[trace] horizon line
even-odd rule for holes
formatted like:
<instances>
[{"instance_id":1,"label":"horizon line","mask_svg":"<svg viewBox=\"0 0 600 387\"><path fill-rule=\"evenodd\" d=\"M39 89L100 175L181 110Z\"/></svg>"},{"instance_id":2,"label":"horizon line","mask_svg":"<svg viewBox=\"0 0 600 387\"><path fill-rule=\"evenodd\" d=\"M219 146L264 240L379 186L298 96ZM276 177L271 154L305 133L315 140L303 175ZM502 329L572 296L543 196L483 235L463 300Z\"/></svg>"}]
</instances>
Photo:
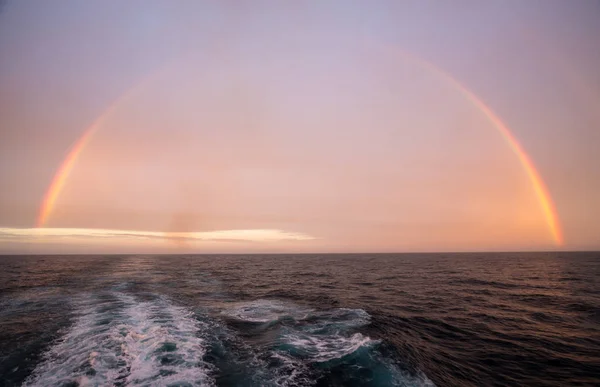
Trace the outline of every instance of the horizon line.
<instances>
[{"instance_id":1,"label":"horizon line","mask_svg":"<svg viewBox=\"0 0 600 387\"><path fill-rule=\"evenodd\" d=\"M600 246L597 250L581 249L572 249L564 250L560 249L554 250L468 250L460 251L456 250L408 251L393 251L387 252L377 251L345 252L266 252L262 253L258 252L250 252L246 253L240 252L194 252L184 253L180 252L168 253L146 253L142 252L136 253L127 252L95 253L74 253L70 252L66 253L4 253L0 252L0 256L100 256L119 256L123 255L130 256L144 255L157 256L213 256L242 255L248 256L271 255L362 255L366 254L377 255L390 255L395 254L399 255L420 254L477 254L486 253L490 254L541 253L600 253Z\"/></svg>"}]
</instances>

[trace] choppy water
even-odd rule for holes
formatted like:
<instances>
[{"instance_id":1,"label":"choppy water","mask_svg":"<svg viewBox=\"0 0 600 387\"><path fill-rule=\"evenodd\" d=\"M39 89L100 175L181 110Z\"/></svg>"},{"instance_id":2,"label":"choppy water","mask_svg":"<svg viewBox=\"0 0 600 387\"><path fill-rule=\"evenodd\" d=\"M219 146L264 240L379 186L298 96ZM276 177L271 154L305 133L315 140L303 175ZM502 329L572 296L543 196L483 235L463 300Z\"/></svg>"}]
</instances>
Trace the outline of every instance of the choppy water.
<instances>
[{"instance_id":1,"label":"choppy water","mask_svg":"<svg viewBox=\"0 0 600 387\"><path fill-rule=\"evenodd\" d=\"M35 386L115 385L318 386L364 386L600 385L600 253L516 253L507 254L454 254L219 256L72 256L0 257L0 384Z\"/></svg>"}]
</instances>

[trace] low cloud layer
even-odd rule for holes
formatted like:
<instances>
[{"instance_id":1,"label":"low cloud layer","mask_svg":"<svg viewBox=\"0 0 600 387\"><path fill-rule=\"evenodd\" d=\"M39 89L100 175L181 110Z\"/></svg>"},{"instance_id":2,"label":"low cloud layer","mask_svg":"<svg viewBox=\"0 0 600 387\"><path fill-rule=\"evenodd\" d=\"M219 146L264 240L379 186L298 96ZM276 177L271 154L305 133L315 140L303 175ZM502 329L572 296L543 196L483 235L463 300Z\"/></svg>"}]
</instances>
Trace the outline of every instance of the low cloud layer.
<instances>
[{"instance_id":1,"label":"low cloud layer","mask_svg":"<svg viewBox=\"0 0 600 387\"><path fill-rule=\"evenodd\" d=\"M122 230L72 228L0 228L0 242L15 242L34 243L38 242L67 241L71 240L80 242L81 240L92 241L104 241L108 240L123 241L138 241L149 240L169 242L252 242L273 243L289 241L305 241L317 239L309 235L274 229L221 230L202 232L166 232Z\"/></svg>"}]
</instances>

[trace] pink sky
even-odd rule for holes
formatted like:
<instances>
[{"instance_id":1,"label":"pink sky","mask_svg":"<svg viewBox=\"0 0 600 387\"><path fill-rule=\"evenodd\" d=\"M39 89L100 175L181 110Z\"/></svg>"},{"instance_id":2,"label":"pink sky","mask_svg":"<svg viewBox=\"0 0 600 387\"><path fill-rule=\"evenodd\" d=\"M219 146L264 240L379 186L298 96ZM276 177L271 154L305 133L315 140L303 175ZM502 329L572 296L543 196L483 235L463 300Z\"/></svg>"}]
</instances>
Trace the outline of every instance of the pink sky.
<instances>
[{"instance_id":1,"label":"pink sky","mask_svg":"<svg viewBox=\"0 0 600 387\"><path fill-rule=\"evenodd\" d=\"M0 253L115 252L231 252L428 251L600 249L600 200L600 162L597 153L600 137L600 48L597 44L600 27L589 14L600 11L596 2L489 2L475 6L413 2L338 3L294 5L263 1L246 8L221 2L194 4L162 2L90 2L83 3L9 2L0 15L0 182ZM509 144L483 110L440 73L446 73L494 111L523 147L547 188L564 235L564 245L556 244L531 180ZM77 158L43 229L34 229L43 198L69 150L94 122L98 127ZM439 71L423 66L420 60L431 62Z\"/></svg>"}]
</instances>

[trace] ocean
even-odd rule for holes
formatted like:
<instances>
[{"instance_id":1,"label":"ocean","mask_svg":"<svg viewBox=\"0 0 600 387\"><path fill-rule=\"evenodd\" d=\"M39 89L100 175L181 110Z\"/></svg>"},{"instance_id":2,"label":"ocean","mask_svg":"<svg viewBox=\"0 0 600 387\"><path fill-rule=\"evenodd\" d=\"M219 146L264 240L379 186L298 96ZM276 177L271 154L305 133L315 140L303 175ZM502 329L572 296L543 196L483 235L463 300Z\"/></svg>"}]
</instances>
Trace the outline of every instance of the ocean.
<instances>
[{"instance_id":1,"label":"ocean","mask_svg":"<svg viewBox=\"0 0 600 387\"><path fill-rule=\"evenodd\" d=\"M0 384L4 386L194 386L553 386L600 385L600 253L528 253L241 255L0 256Z\"/></svg>"}]
</instances>

